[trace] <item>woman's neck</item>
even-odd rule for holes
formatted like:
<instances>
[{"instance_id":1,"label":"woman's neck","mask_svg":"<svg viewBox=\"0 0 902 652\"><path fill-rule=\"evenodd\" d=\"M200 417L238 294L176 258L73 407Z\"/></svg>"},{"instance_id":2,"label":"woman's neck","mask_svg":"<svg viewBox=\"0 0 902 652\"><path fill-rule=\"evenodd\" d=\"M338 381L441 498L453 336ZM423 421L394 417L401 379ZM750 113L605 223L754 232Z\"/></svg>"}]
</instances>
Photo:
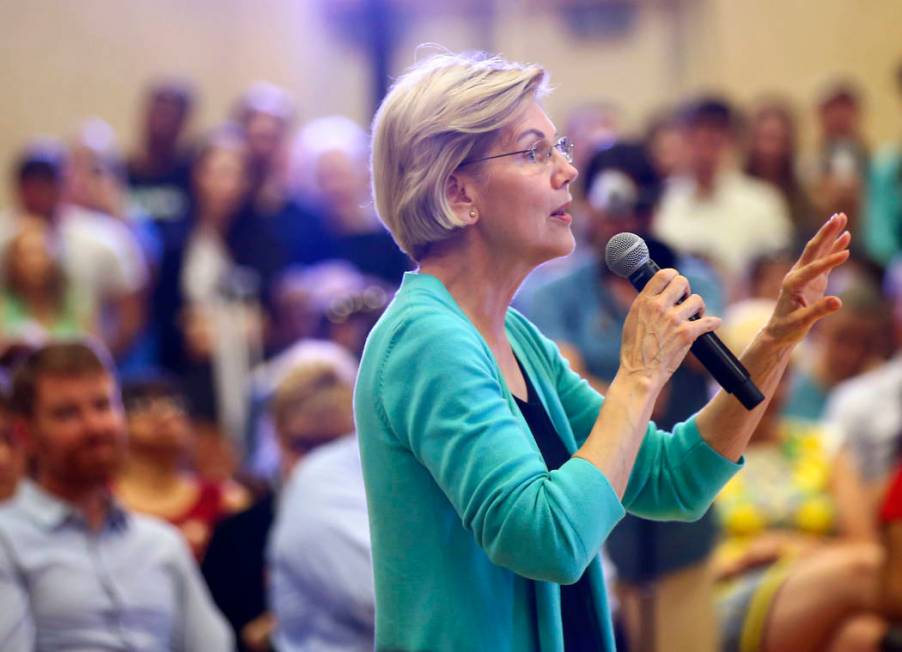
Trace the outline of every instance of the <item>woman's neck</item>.
<instances>
[{"instance_id":1,"label":"woman's neck","mask_svg":"<svg viewBox=\"0 0 902 652\"><path fill-rule=\"evenodd\" d=\"M505 320L508 309L518 289L531 269L521 264L506 264L499 258L493 258L480 252L468 252L461 247L433 253L421 263L419 271L437 277L492 347L505 339Z\"/></svg>"}]
</instances>

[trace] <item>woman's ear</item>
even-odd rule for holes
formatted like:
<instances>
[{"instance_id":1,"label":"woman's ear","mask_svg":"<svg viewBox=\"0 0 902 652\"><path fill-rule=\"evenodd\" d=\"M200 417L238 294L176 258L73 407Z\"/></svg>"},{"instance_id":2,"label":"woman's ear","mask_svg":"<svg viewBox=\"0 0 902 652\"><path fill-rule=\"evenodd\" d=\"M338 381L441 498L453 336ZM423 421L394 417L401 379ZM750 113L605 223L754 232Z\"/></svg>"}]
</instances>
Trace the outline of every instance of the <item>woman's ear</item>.
<instances>
[{"instance_id":1,"label":"woman's ear","mask_svg":"<svg viewBox=\"0 0 902 652\"><path fill-rule=\"evenodd\" d=\"M456 174L452 174L447 181L445 190L448 201L460 224L469 225L476 223L479 218L479 214L472 197L471 182L463 176Z\"/></svg>"}]
</instances>

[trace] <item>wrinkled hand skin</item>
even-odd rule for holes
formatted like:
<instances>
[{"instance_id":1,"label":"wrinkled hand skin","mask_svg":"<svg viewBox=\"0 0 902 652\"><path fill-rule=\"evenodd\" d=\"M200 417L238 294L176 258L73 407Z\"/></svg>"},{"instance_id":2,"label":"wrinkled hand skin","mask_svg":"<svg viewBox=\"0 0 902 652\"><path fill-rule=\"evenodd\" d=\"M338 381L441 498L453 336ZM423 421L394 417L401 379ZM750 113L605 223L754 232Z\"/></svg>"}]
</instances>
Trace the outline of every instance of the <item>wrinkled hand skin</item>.
<instances>
[{"instance_id":1,"label":"wrinkled hand skin","mask_svg":"<svg viewBox=\"0 0 902 652\"><path fill-rule=\"evenodd\" d=\"M621 349L621 371L647 379L657 386L662 386L677 369L694 341L703 333L715 330L720 324L719 318L704 316L705 307L702 298L696 294L689 295L684 302L680 300L690 291L688 280L672 269L664 269L655 274L639 294L631 307L624 325ZM690 322L691 316L700 315L699 319Z\"/></svg>"}]
</instances>

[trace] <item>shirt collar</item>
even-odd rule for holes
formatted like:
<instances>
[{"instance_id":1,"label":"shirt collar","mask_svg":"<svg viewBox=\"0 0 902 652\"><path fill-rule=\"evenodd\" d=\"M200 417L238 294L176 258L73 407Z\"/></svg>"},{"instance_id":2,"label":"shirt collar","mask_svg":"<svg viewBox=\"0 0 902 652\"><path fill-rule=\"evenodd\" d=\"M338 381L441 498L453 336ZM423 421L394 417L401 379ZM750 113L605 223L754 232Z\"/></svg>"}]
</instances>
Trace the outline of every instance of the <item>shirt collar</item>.
<instances>
[{"instance_id":1,"label":"shirt collar","mask_svg":"<svg viewBox=\"0 0 902 652\"><path fill-rule=\"evenodd\" d=\"M20 508L31 519L47 530L54 530L60 528L69 523L79 523L84 524L84 517L68 502L49 493L31 480L22 480L16 499ZM105 526L114 529L120 529L127 526L129 514L123 507L112 495L108 493L108 504L109 508Z\"/></svg>"}]
</instances>

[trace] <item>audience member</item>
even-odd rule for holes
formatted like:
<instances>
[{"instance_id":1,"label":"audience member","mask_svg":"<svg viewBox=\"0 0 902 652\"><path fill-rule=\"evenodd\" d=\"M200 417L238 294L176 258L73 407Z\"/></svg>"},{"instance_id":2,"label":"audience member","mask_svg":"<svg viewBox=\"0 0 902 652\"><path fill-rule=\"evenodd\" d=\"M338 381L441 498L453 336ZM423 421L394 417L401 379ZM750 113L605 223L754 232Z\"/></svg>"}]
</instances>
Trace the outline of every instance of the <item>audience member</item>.
<instances>
[{"instance_id":1,"label":"audience member","mask_svg":"<svg viewBox=\"0 0 902 652\"><path fill-rule=\"evenodd\" d=\"M344 435L348 424L339 422L327 414L326 428L334 431L321 430L319 417L341 398L333 373L338 362L342 362L346 374L354 373L354 365L344 350L333 343L316 340L299 342L290 353L291 358L282 360L274 384L273 396L266 406L275 426L275 440L278 450L278 473L273 479L273 491L267 491L247 510L223 520L216 528L201 568L216 602L235 630L241 650L266 650L272 645L269 639L275 619L267 609L265 578L266 574L265 551L275 513L275 497L286 484L297 462L325 440Z\"/></svg>"},{"instance_id":2,"label":"audience member","mask_svg":"<svg viewBox=\"0 0 902 652\"><path fill-rule=\"evenodd\" d=\"M804 350L807 354L794 373L790 392L783 411L785 416L814 421L821 421L830 394L837 385L864 372L881 362L881 333L886 326L886 309L879 290L862 282L838 294L843 302L843 309L815 326L810 333L808 345Z\"/></svg>"},{"instance_id":3,"label":"audience member","mask_svg":"<svg viewBox=\"0 0 902 652\"><path fill-rule=\"evenodd\" d=\"M751 177L768 183L782 195L794 227L794 248L800 249L817 230L821 222L821 214L816 211L798 174L797 153L798 149L796 123L791 106L780 100L770 100L759 103L751 113L745 154L744 171Z\"/></svg>"},{"instance_id":4,"label":"audience member","mask_svg":"<svg viewBox=\"0 0 902 652\"><path fill-rule=\"evenodd\" d=\"M570 110L567 114L565 128L565 133L575 145L574 150L574 165L579 170L583 170L595 152L599 149L611 146L619 139L621 129L620 124L620 113L615 105L605 102L592 102L578 105Z\"/></svg>"},{"instance_id":5,"label":"audience member","mask_svg":"<svg viewBox=\"0 0 902 652\"><path fill-rule=\"evenodd\" d=\"M244 245L253 246L252 236L235 236L234 224L247 218L245 210L249 183L247 146L240 133L227 128L213 133L199 150L192 170L195 192L194 213L187 219L168 225L163 229L165 246L154 302L154 312L159 322L161 360L165 369L181 378L193 409L209 421L218 423L225 432L236 436L244 424L246 399L244 395L248 370L258 361L262 348L262 317L258 301L261 285L267 285L273 270L241 267L235 256Z\"/></svg>"},{"instance_id":6,"label":"audience member","mask_svg":"<svg viewBox=\"0 0 902 652\"><path fill-rule=\"evenodd\" d=\"M399 285L403 272L411 268L411 262L397 246L376 216L370 196L369 153L369 136L360 126L344 116L332 116L315 120L305 125L296 138L293 149L293 180L302 196L310 198L323 212L325 226L333 241L332 257L347 260L365 274L379 277L395 286Z\"/></svg>"},{"instance_id":7,"label":"audience member","mask_svg":"<svg viewBox=\"0 0 902 652\"><path fill-rule=\"evenodd\" d=\"M892 144L888 144L876 153L871 167L868 188L867 208L863 228L864 244L871 259L883 266L888 265L894 256L902 253L902 140L898 140ZM902 60L896 70L896 83L900 100L902 100ZM902 101L898 109L902 116Z\"/></svg>"},{"instance_id":8,"label":"audience member","mask_svg":"<svg viewBox=\"0 0 902 652\"><path fill-rule=\"evenodd\" d=\"M131 199L146 213L158 221L165 222L181 219L190 213L190 156L184 143L184 136L193 105L193 91L187 83L175 81L164 81L153 84L149 89L146 97L138 148L129 158L127 164L127 176Z\"/></svg>"},{"instance_id":9,"label":"audience member","mask_svg":"<svg viewBox=\"0 0 902 652\"><path fill-rule=\"evenodd\" d=\"M246 507L250 497L241 486L231 482L217 482L202 478L190 468L193 436L185 399L173 382L160 376L131 381L122 390L128 429L128 454L114 489L118 499L130 510L166 520L180 530L198 560L202 559L214 527L220 519Z\"/></svg>"},{"instance_id":10,"label":"audience member","mask_svg":"<svg viewBox=\"0 0 902 652\"><path fill-rule=\"evenodd\" d=\"M3 286L0 290L0 343L4 348L19 342L43 343L47 339L91 334L96 332L98 326L96 311L92 309L91 302L76 294L63 268L57 236L46 222L36 219L20 220L17 234L9 241L3 254Z\"/></svg>"},{"instance_id":11,"label":"audience member","mask_svg":"<svg viewBox=\"0 0 902 652\"><path fill-rule=\"evenodd\" d=\"M861 206L868 176L869 148L861 132L862 99L854 84L844 80L836 80L827 85L821 92L816 105L819 133L815 162L810 173L811 197L820 215L843 211L849 218L849 230L857 235L859 230Z\"/></svg>"},{"instance_id":12,"label":"audience member","mask_svg":"<svg viewBox=\"0 0 902 652\"><path fill-rule=\"evenodd\" d=\"M745 467L726 485L714 503L724 529L724 538L717 551L715 569L718 579L718 604L723 650L768 650L819 651L878 650L888 626L882 614L879 591L882 550L876 542L875 521L861 507L866 495L853 463L821 427L779 416L789 385L790 372L785 375L745 451ZM732 349L742 351L770 314L771 307L756 303L734 305L725 318L721 336Z\"/></svg>"},{"instance_id":13,"label":"audience member","mask_svg":"<svg viewBox=\"0 0 902 652\"><path fill-rule=\"evenodd\" d=\"M282 495L269 546L269 558L272 581L270 596L277 623L275 635L276 648L285 651L328 650L372 650L374 642L374 595L368 517L359 451L354 431L352 396L357 364L349 354L334 345L290 373L275 395L274 408L280 436L292 449L285 463L300 460Z\"/></svg>"},{"instance_id":14,"label":"audience member","mask_svg":"<svg viewBox=\"0 0 902 652\"><path fill-rule=\"evenodd\" d=\"M0 386L0 503L12 497L16 492L20 480L23 476L25 463L23 450L21 444L17 440L13 432L8 390L4 379Z\"/></svg>"},{"instance_id":15,"label":"audience member","mask_svg":"<svg viewBox=\"0 0 902 652\"><path fill-rule=\"evenodd\" d=\"M0 509L0 650L188 650L226 652L233 645L227 625L216 610L183 540L169 525L125 510L106 489L121 462L125 440L124 420L112 367L103 354L85 343L48 344L27 358L14 377L12 399L17 430L23 434L34 464L34 481L24 479L16 496Z\"/></svg>"},{"instance_id":16,"label":"audience member","mask_svg":"<svg viewBox=\"0 0 902 652\"><path fill-rule=\"evenodd\" d=\"M883 649L889 652L902 650L902 631L899 627L902 622L902 465L899 465L897 456L897 467L881 507L880 519L887 548L887 562L884 571L884 603L889 615L896 622L896 627L889 638L893 646L887 646Z\"/></svg>"},{"instance_id":17,"label":"audience member","mask_svg":"<svg viewBox=\"0 0 902 652\"><path fill-rule=\"evenodd\" d=\"M680 252L700 255L711 261L723 276L732 296L738 279L750 262L758 255L789 246L792 236L792 229L786 205L779 193L771 187L740 172L731 161L738 134L738 119L730 105L717 98L701 98L686 105L680 114L680 123L686 148L684 167L667 187L660 210L652 224L652 233Z\"/></svg>"},{"instance_id":18,"label":"audience member","mask_svg":"<svg viewBox=\"0 0 902 652\"><path fill-rule=\"evenodd\" d=\"M654 115L647 125L643 141L653 167L662 182L666 182L685 166L684 161L686 147L683 134L676 116L672 110L663 110Z\"/></svg>"},{"instance_id":19,"label":"audience member","mask_svg":"<svg viewBox=\"0 0 902 652\"><path fill-rule=\"evenodd\" d=\"M46 142L29 146L20 157L16 172L18 209L0 217L0 238L7 240L23 220L33 217L45 221L59 240L63 267L75 293L96 306L101 316L99 327L103 340L117 357L129 350L145 321L144 291L147 281L147 269L141 252L129 229L109 216L86 210L63 201L65 156L63 150L55 143Z\"/></svg>"},{"instance_id":20,"label":"audience member","mask_svg":"<svg viewBox=\"0 0 902 652\"><path fill-rule=\"evenodd\" d=\"M880 499L884 494L896 452L902 440L902 359L902 261L887 270L884 293L891 303L897 351L891 359L873 370L842 383L832 393L825 410L825 419L839 431L869 491L870 499L864 508L875 515Z\"/></svg>"}]
</instances>

